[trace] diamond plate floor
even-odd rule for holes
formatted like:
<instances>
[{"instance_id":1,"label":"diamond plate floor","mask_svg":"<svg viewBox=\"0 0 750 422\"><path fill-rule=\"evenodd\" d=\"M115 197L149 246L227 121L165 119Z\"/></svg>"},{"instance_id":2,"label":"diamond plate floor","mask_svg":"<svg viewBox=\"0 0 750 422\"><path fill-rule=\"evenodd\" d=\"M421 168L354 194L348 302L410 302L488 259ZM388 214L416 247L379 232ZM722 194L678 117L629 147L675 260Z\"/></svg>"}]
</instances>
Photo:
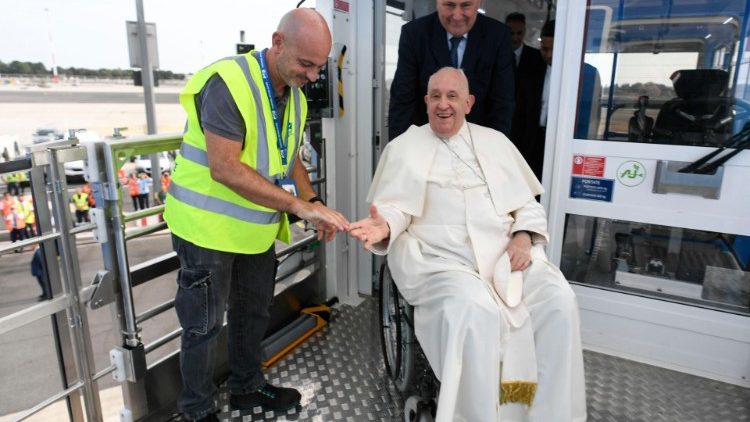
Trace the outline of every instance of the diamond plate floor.
<instances>
[{"instance_id":1,"label":"diamond plate floor","mask_svg":"<svg viewBox=\"0 0 750 422\"><path fill-rule=\"evenodd\" d=\"M330 324L267 370L266 375L269 382L300 389L302 396L301 406L286 413L265 412L259 407L249 411L231 410L228 404L228 393L224 385L220 391L221 420L246 422L255 421L402 421L403 401L385 374L381 354L376 299L367 298L357 307L342 305L336 307ZM750 421L750 389L744 388L588 351L584 355L586 373L589 422L731 422Z\"/></svg>"}]
</instances>

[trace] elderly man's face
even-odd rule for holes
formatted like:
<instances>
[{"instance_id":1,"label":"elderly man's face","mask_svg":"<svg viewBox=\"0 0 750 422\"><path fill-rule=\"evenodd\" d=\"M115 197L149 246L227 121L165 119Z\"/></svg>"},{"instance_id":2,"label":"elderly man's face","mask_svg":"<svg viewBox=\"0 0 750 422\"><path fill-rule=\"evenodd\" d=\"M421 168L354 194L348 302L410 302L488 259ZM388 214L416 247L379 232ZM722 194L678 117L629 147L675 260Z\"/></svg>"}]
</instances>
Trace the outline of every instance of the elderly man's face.
<instances>
[{"instance_id":1,"label":"elderly man's face","mask_svg":"<svg viewBox=\"0 0 750 422\"><path fill-rule=\"evenodd\" d=\"M309 82L313 82L317 79L320 69L326 64L331 46L330 37L319 34L307 34L303 36L292 36L286 37L280 33L280 53L276 64L277 72L289 87L300 87ZM276 33L272 42L276 43Z\"/></svg>"},{"instance_id":2,"label":"elderly man's face","mask_svg":"<svg viewBox=\"0 0 750 422\"><path fill-rule=\"evenodd\" d=\"M474 102L474 97L468 93L468 82L458 70L452 69L444 69L437 72L430 80L428 87L428 92L425 99L430 127L436 135L442 138L448 138L458 133L465 120L465 116L469 113Z\"/></svg>"},{"instance_id":3,"label":"elderly man's face","mask_svg":"<svg viewBox=\"0 0 750 422\"><path fill-rule=\"evenodd\" d=\"M437 12L441 23L447 32L454 36L462 36L470 31L476 21L480 0L437 0Z\"/></svg>"}]
</instances>

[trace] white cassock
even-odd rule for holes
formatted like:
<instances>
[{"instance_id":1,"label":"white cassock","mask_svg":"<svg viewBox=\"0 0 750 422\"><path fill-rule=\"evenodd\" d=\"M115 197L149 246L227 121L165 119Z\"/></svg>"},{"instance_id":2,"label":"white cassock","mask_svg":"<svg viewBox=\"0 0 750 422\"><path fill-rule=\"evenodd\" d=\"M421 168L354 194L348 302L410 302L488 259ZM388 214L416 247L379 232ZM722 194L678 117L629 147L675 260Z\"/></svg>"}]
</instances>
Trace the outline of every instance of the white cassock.
<instances>
[{"instance_id":1,"label":"white cassock","mask_svg":"<svg viewBox=\"0 0 750 422\"><path fill-rule=\"evenodd\" d=\"M547 261L543 246L547 242L546 217L543 208L534 199L543 189L513 144L501 132L471 124L464 124L459 133L447 140L440 140L427 125L412 128L388 144L381 157L368 197L387 221L391 229L390 242L372 247L374 253L387 253L390 270L402 295L415 309L415 331L421 346L441 384L438 402L437 421L582 421L586 419L585 388L577 303L573 291L560 271ZM500 404L501 378L503 385L516 368L505 367L511 331L505 306L493 287L493 273L515 231L533 231L532 264L523 272L522 305L530 315L533 370L536 389L531 407L517 403ZM518 366L530 366L515 354Z\"/></svg>"}]
</instances>

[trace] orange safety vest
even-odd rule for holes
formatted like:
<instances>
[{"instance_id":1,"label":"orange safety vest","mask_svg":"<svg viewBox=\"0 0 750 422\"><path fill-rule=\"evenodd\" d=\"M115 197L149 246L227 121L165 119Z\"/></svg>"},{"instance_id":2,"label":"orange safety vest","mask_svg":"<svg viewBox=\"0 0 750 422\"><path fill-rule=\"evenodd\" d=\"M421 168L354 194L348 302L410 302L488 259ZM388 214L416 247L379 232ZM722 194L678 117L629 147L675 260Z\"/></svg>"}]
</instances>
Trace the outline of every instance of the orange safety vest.
<instances>
[{"instance_id":1,"label":"orange safety vest","mask_svg":"<svg viewBox=\"0 0 750 422\"><path fill-rule=\"evenodd\" d=\"M24 215L22 212L17 209L12 209L10 213L5 217L5 222L7 230L10 231L14 229L24 229L26 226Z\"/></svg>"},{"instance_id":2,"label":"orange safety vest","mask_svg":"<svg viewBox=\"0 0 750 422\"><path fill-rule=\"evenodd\" d=\"M128 184L129 188L130 196L137 196L141 193L140 192L137 179L133 177L132 177L128 179Z\"/></svg>"}]
</instances>

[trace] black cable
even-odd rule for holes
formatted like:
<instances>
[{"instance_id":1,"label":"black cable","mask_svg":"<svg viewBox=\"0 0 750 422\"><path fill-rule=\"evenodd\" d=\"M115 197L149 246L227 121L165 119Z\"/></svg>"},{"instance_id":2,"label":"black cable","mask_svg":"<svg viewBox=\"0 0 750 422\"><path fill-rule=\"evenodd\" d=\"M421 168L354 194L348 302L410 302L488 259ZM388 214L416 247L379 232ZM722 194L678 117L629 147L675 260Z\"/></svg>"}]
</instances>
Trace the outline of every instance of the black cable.
<instances>
[{"instance_id":1,"label":"black cable","mask_svg":"<svg viewBox=\"0 0 750 422\"><path fill-rule=\"evenodd\" d=\"M296 8L298 8L307 0L301 0L296 6Z\"/></svg>"}]
</instances>

